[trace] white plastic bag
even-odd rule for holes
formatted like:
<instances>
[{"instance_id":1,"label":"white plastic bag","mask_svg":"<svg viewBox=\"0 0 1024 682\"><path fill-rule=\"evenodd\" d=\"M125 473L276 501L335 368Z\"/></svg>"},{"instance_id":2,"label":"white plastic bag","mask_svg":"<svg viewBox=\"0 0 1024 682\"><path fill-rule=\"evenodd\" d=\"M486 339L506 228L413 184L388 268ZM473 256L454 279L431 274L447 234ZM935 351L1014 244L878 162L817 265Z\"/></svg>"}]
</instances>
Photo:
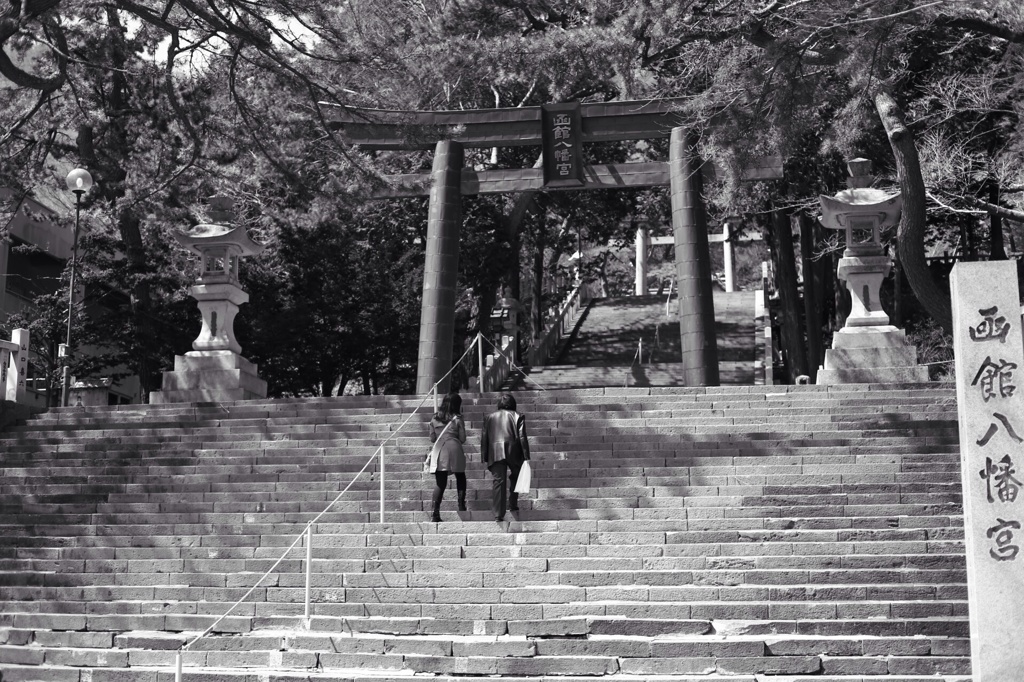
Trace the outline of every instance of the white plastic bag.
<instances>
[{"instance_id":1,"label":"white plastic bag","mask_svg":"<svg viewBox=\"0 0 1024 682\"><path fill-rule=\"evenodd\" d=\"M523 463L518 476L514 493L521 494L529 493L532 481L532 471L529 460L523 461Z\"/></svg>"}]
</instances>

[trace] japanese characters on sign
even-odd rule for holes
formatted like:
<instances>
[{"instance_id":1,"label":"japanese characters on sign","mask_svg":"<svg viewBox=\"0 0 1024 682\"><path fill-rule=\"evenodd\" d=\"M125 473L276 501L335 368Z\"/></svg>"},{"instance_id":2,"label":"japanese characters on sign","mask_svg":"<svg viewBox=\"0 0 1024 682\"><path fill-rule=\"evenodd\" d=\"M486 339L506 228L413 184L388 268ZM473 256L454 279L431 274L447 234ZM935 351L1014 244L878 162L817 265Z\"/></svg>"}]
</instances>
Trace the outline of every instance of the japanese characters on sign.
<instances>
[{"instance_id":1,"label":"japanese characters on sign","mask_svg":"<svg viewBox=\"0 0 1024 682\"><path fill-rule=\"evenodd\" d=\"M992 403L991 423L974 443L985 450L985 466L978 472L986 487L986 501L992 505L1011 505L1016 501L1021 484L1016 475L1015 455L1022 441L1009 417L995 409L999 401L1011 398L1017 390L1014 373L1018 368L1017 364L999 355L998 344L1004 344L1012 325L1000 314L998 305L977 310L978 322L968 328L970 343L991 345L995 341L995 353L987 353L973 374L970 386L977 391L985 404ZM1000 510L1000 515L987 530L986 537L991 540L990 557L996 561L1016 561L1020 549L1014 534L1021 529L1016 508L1006 511ZM1006 433L1006 440L993 440L1001 431ZM1013 516L1006 519L1001 516Z\"/></svg>"},{"instance_id":2,"label":"japanese characters on sign","mask_svg":"<svg viewBox=\"0 0 1024 682\"><path fill-rule=\"evenodd\" d=\"M1024 352L1015 262L956 263L950 278L953 307L955 367L960 438L960 457L972 654L973 682L999 682L1018 678L1024 663L1024 647L1016 646L1016 637L1024 623L1024 507L1024 393L1019 384L1024 367Z\"/></svg>"},{"instance_id":3,"label":"japanese characters on sign","mask_svg":"<svg viewBox=\"0 0 1024 682\"><path fill-rule=\"evenodd\" d=\"M542 106L542 131L545 186L578 186L583 184L583 166L581 148L582 121L579 102L575 103L547 105Z\"/></svg>"}]
</instances>

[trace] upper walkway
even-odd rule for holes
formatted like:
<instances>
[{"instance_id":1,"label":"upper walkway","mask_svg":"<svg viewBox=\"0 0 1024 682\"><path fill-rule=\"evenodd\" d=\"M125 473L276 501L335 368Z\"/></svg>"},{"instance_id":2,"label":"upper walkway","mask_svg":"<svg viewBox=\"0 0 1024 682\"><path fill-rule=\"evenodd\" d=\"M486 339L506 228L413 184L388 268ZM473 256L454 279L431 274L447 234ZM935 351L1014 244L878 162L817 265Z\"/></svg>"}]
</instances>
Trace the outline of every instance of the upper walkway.
<instances>
[{"instance_id":1,"label":"upper walkway","mask_svg":"<svg viewBox=\"0 0 1024 682\"><path fill-rule=\"evenodd\" d=\"M666 296L647 295L600 299L593 302L584 315L576 335L553 364L530 370L531 379L544 388L573 388L615 386L632 386L639 387L684 385L681 357L677 299L673 296L666 306ZM756 383L755 363L759 359L758 340L761 329L756 322L756 291L731 292L715 291L714 298L720 379L722 385L752 385ZM637 356L642 341L642 357Z\"/></svg>"}]
</instances>

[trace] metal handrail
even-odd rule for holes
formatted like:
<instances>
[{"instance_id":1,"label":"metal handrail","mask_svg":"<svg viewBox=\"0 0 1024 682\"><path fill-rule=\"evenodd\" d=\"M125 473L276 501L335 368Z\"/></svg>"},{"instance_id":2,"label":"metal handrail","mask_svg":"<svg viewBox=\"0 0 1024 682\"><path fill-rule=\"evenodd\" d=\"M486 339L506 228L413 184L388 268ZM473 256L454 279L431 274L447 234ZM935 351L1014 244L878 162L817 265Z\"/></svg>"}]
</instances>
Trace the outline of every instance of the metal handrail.
<instances>
[{"instance_id":1,"label":"metal handrail","mask_svg":"<svg viewBox=\"0 0 1024 682\"><path fill-rule=\"evenodd\" d=\"M565 326L567 319L573 317L583 303L583 285L579 282L571 292L560 307L555 319L551 320L548 328L536 343L532 345L527 354L531 365L538 366L545 364L548 359L553 347L558 343L566 332Z\"/></svg>"},{"instance_id":2,"label":"metal handrail","mask_svg":"<svg viewBox=\"0 0 1024 682\"><path fill-rule=\"evenodd\" d=\"M522 374L525 378L533 383L541 390L546 391L548 390L533 379L529 375L524 369L513 362L511 358L495 345L491 340L481 336L480 338L484 338L494 349L499 356L504 359L507 364L509 369L509 373L514 370ZM496 367L498 363L495 363L492 368Z\"/></svg>"},{"instance_id":3,"label":"metal handrail","mask_svg":"<svg viewBox=\"0 0 1024 682\"><path fill-rule=\"evenodd\" d=\"M305 611L306 627L309 628L310 608L310 592L312 553L312 528L350 488L376 458L380 456L381 490L381 522L384 522L384 449L386 444L393 439L416 414L428 399L433 395L436 413L437 390L438 385L450 376L455 367L459 366L465 358L482 337L479 333L463 355L446 374L436 381L429 391L404 421L381 442L378 447L348 484L325 508L309 521L295 539L275 562L240 599L201 633L181 646L176 652L175 665L175 682L182 682L182 654L198 641L206 636L252 594L267 577L272 574L293 549L300 543L303 537L307 537L305 601Z\"/></svg>"}]
</instances>

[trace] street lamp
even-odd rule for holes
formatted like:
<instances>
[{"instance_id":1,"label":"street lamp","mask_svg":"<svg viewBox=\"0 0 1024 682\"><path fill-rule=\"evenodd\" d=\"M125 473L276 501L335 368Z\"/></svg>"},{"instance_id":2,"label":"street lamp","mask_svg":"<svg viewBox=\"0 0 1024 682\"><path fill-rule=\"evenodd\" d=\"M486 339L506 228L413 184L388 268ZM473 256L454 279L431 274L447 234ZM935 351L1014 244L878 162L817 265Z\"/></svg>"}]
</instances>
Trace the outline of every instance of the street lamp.
<instances>
[{"instance_id":1,"label":"street lamp","mask_svg":"<svg viewBox=\"0 0 1024 682\"><path fill-rule=\"evenodd\" d=\"M84 169L76 168L67 175L66 182L68 189L75 194L76 200L75 226L73 236L73 251L71 265L66 342L62 351L63 365L61 406L68 407L70 380L71 333L76 274L78 242L81 204L82 196L91 188L93 181L89 172Z\"/></svg>"}]
</instances>

